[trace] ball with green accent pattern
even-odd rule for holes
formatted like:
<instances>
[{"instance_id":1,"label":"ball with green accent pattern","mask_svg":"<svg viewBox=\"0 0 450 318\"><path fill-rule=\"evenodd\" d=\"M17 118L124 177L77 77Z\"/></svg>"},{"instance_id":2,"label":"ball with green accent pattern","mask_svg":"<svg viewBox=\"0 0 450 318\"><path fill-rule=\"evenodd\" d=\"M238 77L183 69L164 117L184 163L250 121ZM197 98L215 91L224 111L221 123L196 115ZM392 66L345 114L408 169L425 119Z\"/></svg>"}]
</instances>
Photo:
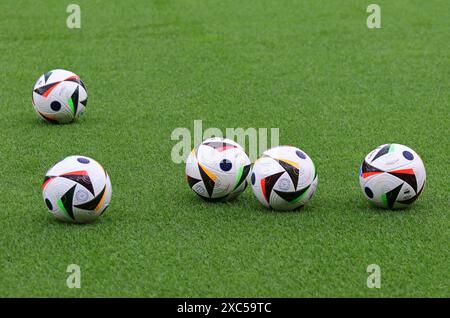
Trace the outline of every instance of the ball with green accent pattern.
<instances>
[{"instance_id":1,"label":"ball with green accent pattern","mask_svg":"<svg viewBox=\"0 0 450 318\"><path fill-rule=\"evenodd\" d=\"M372 203L377 206L390 209L404 208L410 205L418 199L424 188L426 177L426 173L424 165L418 154L410 148L404 145L391 143L392 144L384 144L376 148L365 157L360 168L359 179L361 188L366 198Z\"/></svg>"},{"instance_id":2,"label":"ball with green accent pattern","mask_svg":"<svg viewBox=\"0 0 450 318\"><path fill-rule=\"evenodd\" d=\"M252 189L257 199L265 206L274 210L286 211L298 209L307 203L312 197L316 190L318 181L317 171L311 158L304 152L296 147L288 146L278 146L265 151L259 159L254 164L251 176Z\"/></svg>"},{"instance_id":3,"label":"ball with green accent pattern","mask_svg":"<svg viewBox=\"0 0 450 318\"><path fill-rule=\"evenodd\" d=\"M48 122L60 124L70 123L83 114L87 105L87 91L85 85L78 75L66 70L56 69L45 73L38 79L33 88L32 95L32 102L35 110L40 118Z\"/></svg>"},{"instance_id":4,"label":"ball with green accent pattern","mask_svg":"<svg viewBox=\"0 0 450 318\"><path fill-rule=\"evenodd\" d=\"M240 195L246 188L248 183L247 178L249 174L251 166L250 160L242 147L237 143L229 139L219 138L216 137L207 139L195 147L187 158L186 167L186 177L189 187L201 198L207 201L229 201L234 199Z\"/></svg>"},{"instance_id":5,"label":"ball with green accent pattern","mask_svg":"<svg viewBox=\"0 0 450 318\"><path fill-rule=\"evenodd\" d=\"M52 215L59 220L74 223L88 223L93 221L102 215L108 207L112 196L112 189L109 176L102 166L96 161L90 158L76 155L68 157L60 161L51 167L46 174L42 187L42 194L45 204Z\"/></svg>"}]
</instances>

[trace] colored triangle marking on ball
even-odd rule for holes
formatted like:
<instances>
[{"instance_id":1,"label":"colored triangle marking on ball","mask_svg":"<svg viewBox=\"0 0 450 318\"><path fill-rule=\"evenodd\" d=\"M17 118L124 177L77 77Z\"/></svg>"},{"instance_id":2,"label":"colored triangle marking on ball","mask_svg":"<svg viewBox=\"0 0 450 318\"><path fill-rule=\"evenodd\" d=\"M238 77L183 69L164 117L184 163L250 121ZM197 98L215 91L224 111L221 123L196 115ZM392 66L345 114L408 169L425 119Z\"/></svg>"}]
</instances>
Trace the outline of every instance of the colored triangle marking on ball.
<instances>
[{"instance_id":1,"label":"colored triangle marking on ball","mask_svg":"<svg viewBox=\"0 0 450 318\"><path fill-rule=\"evenodd\" d=\"M285 172L283 171L267 177L262 179L261 180L261 188L264 196L269 205L270 205L270 195L277 181Z\"/></svg>"},{"instance_id":2,"label":"colored triangle marking on ball","mask_svg":"<svg viewBox=\"0 0 450 318\"><path fill-rule=\"evenodd\" d=\"M414 196L410 198L405 200L399 201L397 202L404 204L413 204L411 203L415 202L422 192L424 188L424 184L421 189Z\"/></svg>"},{"instance_id":3,"label":"colored triangle marking on ball","mask_svg":"<svg viewBox=\"0 0 450 318\"><path fill-rule=\"evenodd\" d=\"M299 169L299 165L298 163L287 159L277 158L272 158L276 160L281 164L282 163L284 164L283 168L287 165L294 167L297 169Z\"/></svg>"},{"instance_id":4,"label":"colored triangle marking on ball","mask_svg":"<svg viewBox=\"0 0 450 318\"><path fill-rule=\"evenodd\" d=\"M55 178L57 177L53 176L46 176L42 185L41 189L44 190L49 183Z\"/></svg>"},{"instance_id":5,"label":"colored triangle marking on ball","mask_svg":"<svg viewBox=\"0 0 450 318\"><path fill-rule=\"evenodd\" d=\"M92 182L86 171L79 171L79 173L75 172L72 172L67 174L61 175L61 177L74 181L86 188L93 196L95 196L95 192L93 187Z\"/></svg>"},{"instance_id":6,"label":"colored triangle marking on ball","mask_svg":"<svg viewBox=\"0 0 450 318\"><path fill-rule=\"evenodd\" d=\"M51 92L53 90L62 82L55 82L57 83L52 83L41 87L34 90L37 94L42 95L40 96L48 97L48 96Z\"/></svg>"},{"instance_id":7,"label":"colored triangle marking on ball","mask_svg":"<svg viewBox=\"0 0 450 318\"><path fill-rule=\"evenodd\" d=\"M77 205L75 207L85 210L87 210L96 211L103 201L104 199L104 195L106 191L106 186L105 186L100 194L96 197L95 197L90 201L83 204Z\"/></svg>"},{"instance_id":8,"label":"colored triangle marking on ball","mask_svg":"<svg viewBox=\"0 0 450 318\"><path fill-rule=\"evenodd\" d=\"M74 92L68 102L69 102L69 106L71 107L72 112L76 115L78 107L79 95L79 86L77 86Z\"/></svg>"},{"instance_id":9,"label":"colored triangle marking on ball","mask_svg":"<svg viewBox=\"0 0 450 318\"><path fill-rule=\"evenodd\" d=\"M218 177L211 172L205 167L199 163L198 165L199 167L199 171L202 178L204 184L209 195L209 197L211 197L214 189L216 179Z\"/></svg>"},{"instance_id":10,"label":"colored triangle marking on ball","mask_svg":"<svg viewBox=\"0 0 450 318\"><path fill-rule=\"evenodd\" d=\"M380 149L376 155L375 155L371 161L372 162L379 158L380 157L384 155L388 154L391 146L391 144L389 144Z\"/></svg>"},{"instance_id":11,"label":"colored triangle marking on ball","mask_svg":"<svg viewBox=\"0 0 450 318\"><path fill-rule=\"evenodd\" d=\"M398 186L385 194L385 199L383 200L388 207L391 208L393 207L396 200L401 189L403 185L403 183Z\"/></svg>"},{"instance_id":12,"label":"colored triangle marking on ball","mask_svg":"<svg viewBox=\"0 0 450 318\"><path fill-rule=\"evenodd\" d=\"M44 74L44 82L46 83L50 76L51 76L52 72L53 71L50 71Z\"/></svg>"},{"instance_id":13,"label":"colored triangle marking on ball","mask_svg":"<svg viewBox=\"0 0 450 318\"><path fill-rule=\"evenodd\" d=\"M384 171L373 166L368 163L364 160L361 166L361 175L363 178L367 178L374 175L379 174L384 172Z\"/></svg>"},{"instance_id":14,"label":"colored triangle marking on ball","mask_svg":"<svg viewBox=\"0 0 450 318\"><path fill-rule=\"evenodd\" d=\"M297 187L299 175L299 167L297 163L287 160L280 159L276 159L277 161L283 168L288 174L290 176L291 180L294 185L295 189Z\"/></svg>"},{"instance_id":15,"label":"colored triangle marking on ball","mask_svg":"<svg viewBox=\"0 0 450 318\"><path fill-rule=\"evenodd\" d=\"M280 197L292 204L295 203L296 203L302 199L309 188L311 186L307 186L307 187L298 191L288 192L283 192L278 190L274 190Z\"/></svg>"},{"instance_id":16,"label":"colored triangle marking on ball","mask_svg":"<svg viewBox=\"0 0 450 318\"><path fill-rule=\"evenodd\" d=\"M60 208L66 216L72 220L76 220L75 219L73 212L73 205L72 207L74 193L75 191L76 185L74 185L71 189L66 192L57 203Z\"/></svg>"},{"instance_id":17,"label":"colored triangle marking on ball","mask_svg":"<svg viewBox=\"0 0 450 318\"><path fill-rule=\"evenodd\" d=\"M412 169L410 169L406 170L402 170L387 172L390 174L400 179L408 184L413 188L416 193L417 191L417 181L416 177ZM404 173L400 171L408 171L408 172ZM411 173L409 173L409 171L410 170L413 172Z\"/></svg>"},{"instance_id":18,"label":"colored triangle marking on ball","mask_svg":"<svg viewBox=\"0 0 450 318\"><path fill-rule=\"evenodd\" d=\"M237 175L236 182L236 186L233 188L235 189L237 188L244 182L248 175L250 171L251 165L245 165L247 166L240 167L240 168Z\"/></svg>"},{"instance_id":19,"label":"colored triangle marking on ball","mask_svg":"<svg viewBox=\"0 0 450 318\"><path fill-rule=\"evenodd\" d=\"M399 170L389 171L389 173L394 174L408 174L413 175L415 174L413 169L409 168L411 169L403 169Z\"/></svg>"},{"instance_id":20,"label":"colored triangle marking on ball","mask_svg":"<svg viewBox=\"0 0 450 318\"><path fill-rule=\"evenodd\" d=\"M186 174L186 178L188 183L191 189L195 184L196 184L202 180L191 177L187 175Z\"/></svg>"}]
</instances>

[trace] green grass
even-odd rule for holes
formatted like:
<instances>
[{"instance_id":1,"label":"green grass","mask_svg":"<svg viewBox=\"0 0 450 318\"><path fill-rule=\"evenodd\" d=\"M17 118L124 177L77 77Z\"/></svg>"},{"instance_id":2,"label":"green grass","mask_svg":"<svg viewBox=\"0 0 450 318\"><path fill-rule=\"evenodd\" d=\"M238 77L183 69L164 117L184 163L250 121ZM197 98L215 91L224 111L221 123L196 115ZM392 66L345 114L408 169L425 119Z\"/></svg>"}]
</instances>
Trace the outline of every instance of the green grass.
<instances>
[{"instance_id":1,"label":"green grass","mask_svg":"<svg viewBox=\"0 0 450 318\"><path fill-rule=\"evenodd\" d=\"M80 0L83 28L71 31L65 27L67 1L5 1L0 2L0 133L1 178L0 183L0 296L284 296L288 297L333 296L429 296L449 297L449 150L450 6L448 1L376 1L382 7L382 29L370 31L366 26L368 1L127 1L105 2ZM311 203L298 213L274 213L263 209L248 189L235 203L211 205L201 201L190 191L184 179L184 165L176 165L170 160L172 130L178 127L192 128L194 119L203 119L203 127L279 127L281 143L300 147L312 157L319 172L319 188ZM55 161L76 153L96 158L107 170L112 178L113 196L110 208L98 222L85 226L60 224L49 215L41 198L40 187L45 172ZM364 155L377 146L391 141L408 145L420 154L427 168L427 186L418 202L405 211L386 211L370 207L358 186L358 169ZM56 126L40 122L33 111L30 98L32 85L43 72L61 67L78 73L88 86L89 102L86 115L73 125ZM382 288L375 290L366 288L366 266L373 263L381 266ZM73 262L81 266L82 289L66 288L66 267Z\"/></svg>"}]
</instances>

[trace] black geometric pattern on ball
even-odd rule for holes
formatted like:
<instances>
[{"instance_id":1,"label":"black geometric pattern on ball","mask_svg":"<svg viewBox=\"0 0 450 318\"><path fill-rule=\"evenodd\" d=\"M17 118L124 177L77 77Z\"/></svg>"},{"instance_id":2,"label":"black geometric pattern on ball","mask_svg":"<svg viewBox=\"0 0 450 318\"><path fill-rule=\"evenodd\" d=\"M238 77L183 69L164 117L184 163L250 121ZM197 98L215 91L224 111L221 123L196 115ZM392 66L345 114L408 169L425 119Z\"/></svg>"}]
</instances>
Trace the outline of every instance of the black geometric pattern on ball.
<instances>
[{"instance_id":1,"label":"black geometric pattern on ball","mask_svg":"<svg viewBox=\"0 0 450 318\"><path fill-rule=\"evenodd\" d=\"M90 210L92 211L96 209L100 202L103 198L104 194L106 190L106 186L105 186L101 193L96 197L95 197L90 201L86 203L79 205L74 206L76 207L85 210Z\"/></svg>"},{"instance_id":2,"label":"black geometric pattern on ball","mask_svg":"<svg viewBox=\"0 0 450 318\"><path fill-rule=\"evenodd\" d=\"M75 219L73 212L73 208L72 203L73 205L73 199L76 186L75 184L71 189L66 192L61 198L61 201L65 209L72 220L76 220Z\"/></svg>"},{"instance_id":3,"label":"black geometric pattern on ball","mask_svg":"<svg viewBox=\"0 0 450 318\"><path fill-rule=\"evenodd\" d=\"M74 107L74 114L76 114L77 113L79 97L79 86L77 86L74 92L71 97L72 102Z\"/></svg>"},{"instance_id":4,"label":"black geometric pattern on ball","mask_svg":"<svg viewBox=\"0 0 450 318\"><path fill-rule=\"evenodd\" d=\"M372 162L378 158L388 153L391 145L389 144L387 145L385 145L382 149L381 148L371 161Z\"/></svg>"},{"instance_id":5,"label":"black geometric pattern on ball","mask_svg":"<svg viewBox=\"0 0 450 318\"><path fill-rule=\"evenodd\" d=\"M277 161L283 168L288 174L290 177L294 186L295 189L297 186L299 174L299 169L281 160L277 160Z\"/></svg>"},{"instance_id":6,"label":"black geometric pattern on ball","mask_svg":"<svg viewBox=\"0 0 450 318\"><path fill-rule=\"evenodd\" d=\"M56 84L62 83L60 82L53 82L55 83L51 83L40 87L35 89L34 92L42 96L52 87Z\"/></svg>"},{"instance_id":7,"label":"black geometric pattern on ball","mask_svg":"<svg viewBox=\"0 0 450 318\"><path fill-rule=\"evenodd\" d=\"M204 183L206 189L208 193L209 197L211 197L214 189L215 183L215 181L209 177L209 176L200 165L198 165L200 174Z\"/></svg>"},{"instance_id":8,"label":"black geometric pattern on ball","mask_svg":"<svg viewBox=\"0 0 450 318\"><path fill-rule=\"evenodd\" d=\"M390 191L386 193L386 196L388 207L391 208L393 207L396 200L404 183L403 183L398 186Z\"/></svg>"},{"instance_id":9,"label":"black geometric pattern on ball","mask_svg":"<svg viewBox=\"0 0 450 318\"><path fill-rule=\"evenodd\" d=\"M53 71L50 71L44 74L44 83L46 83L50 76L51 76L52 72Z\"/></svg>"},{"instance_id":10,"label":"black geometric pattern on ball","mask_svg":"<svg viewBox=\"0 0 450 318\"><path fill-rule=\"evenodd\" d=\"M283 171L278 173L277 173L267 177L262 180L263 182L262 186L263 188L263 193L266 199L269 204L270 195L277 181L285 172Z\"/></svg>"},{"instance_id":11,"label":"black geometric pattern on ball","mask_svg":"<svg viewBox=\"0 0 450 318\"><path fill-rule=\"evenodd\" d=\"M69 174L65 175L61 175L61 177L71 180L78 183L84 187L93 195L95 195L95 192L90 178L88 175L76 174Z\"/></svg>"},{"instance_id":12,"label":"black geometric pattern on ball","mask_svg":"<svg viewBox=\"0 0 450 318\"><path fill-rule=\"evenodd\" d=\"M196 184L201 181L201 180L191 177L187 175L187 177L186 175L187 181L191 189L195 184Z\"/></svg>"},{"instance_id":13,"label":"black geometric pattern on ball","mask_svg":"<svg viewBox=\"0 0 450 318\"><path fill-rule=\"evenodd\" d=\"M392 172L387 172L390 174L398 178L407 183L413 188L416 193L417 191L417 180L415 174L398 173Z\"/></svg>"},{"instance_id":14,"label":"black geometric pattern on ball","mask_svg":"<svg viewBox=\"0 0 450 318\"><path fill-rule=\"evenodd\" d=\"M421 189L412 197L408 199L400 201L398 201L399 203L406 204L411 204L416 201L418 197L419 197L424 187L424 184Z\"/></svg>"},{"instance_id":15,"label":"black geometric pattern on ball","mask_svg":"<svg viewBox=\"0 0 450 318\"><path fill-rule=\"evenodd\" d=\"M250 164L243 167L243 171L241 176L236 185L234 189L238 188L246 179L250 171L251 166ZM253 179L253 176L252 177Z\"/></svg>"},{"instance_id":16,"label":"black geometric pattern on ball","mask_svg":"<svg viewBox=\"0 0 450 318\"><path fill-rule=\"evenodd\" d=\"M305 188L298 191L288 192L283 192L275 189L274 191L282 198L287 201L290 202L295 199L296 199L306 192L310 187L310 185Z\"/></svg>"},{"instance_id":17,"label":"black geometric pattern on ball","mask_svg":"<svg viewBox=\"0 0 450 318\"><path fill-rule=\"evenodd\" d=\"M362 164L361 169L362 173L375 172L383 172L383 171L371 165L364 160Z\"/></svg>"},{"instance_id":18,"label":"black geometric pattern on ball","mask_svg":"<svg viewBox=\"0 0 450 318\"><path fill-rule=\"evenodd\" d=\"M63 80L69 82L74 82L80 85L86 90L86 88L83 81L78 77L70 77L70 78Z\"/></svg>"}]
</instances>

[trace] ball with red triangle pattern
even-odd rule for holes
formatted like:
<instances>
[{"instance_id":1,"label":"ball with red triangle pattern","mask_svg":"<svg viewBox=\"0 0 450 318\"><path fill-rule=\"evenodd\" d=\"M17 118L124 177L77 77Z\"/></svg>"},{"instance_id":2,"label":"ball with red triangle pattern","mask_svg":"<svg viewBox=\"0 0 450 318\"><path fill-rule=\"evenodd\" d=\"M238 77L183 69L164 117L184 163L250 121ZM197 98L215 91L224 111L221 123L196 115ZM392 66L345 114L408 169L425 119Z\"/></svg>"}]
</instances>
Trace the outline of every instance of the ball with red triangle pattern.
<instances>
[{"instance_id":1,"label":"ball with red triangle pattern","mask_svg":"<svg viewBox=\"0 0 450 318\"><path fill-rule=\"evenodd\" d=\"M274 210L283 210L285 211L294 210L303 206L311 199L316 190L318 182L318 176L313 162L309 156L303 151L295 147L289 146L278 146L265 151L259 159L255 163L252 170L251 180L253 191L257 199L265 206Z\"/></svg>"},{"instance_id":2,"label":"ball with red triangle pattern","mask_svg":"<svg viewBox=\"0 0 450 318\"><path fill-rule=\"evenodd\" d=\"M87 91L85 85L78 75L66 70L59 69L55 69L44 74L38 79L33 88L32 95L32 102L35 110L39 116L46 121L59 124L70 123L83 114L87 105Z\"/></svg>"},{"instance_id":3,"label":"ball with red triangle pattern","mask_svg":"<svg viewBox=\"0 0 450 318\"><path fill-rule=\"evenodd\" d=\"M112 193L112 188L109 176L102 166L96 161L88 157L82 156L70 156L57 163L47 171L42 187L42 193L45 204L53 216L62 221L76 223L88 223L93 221L103 214L110 204Z\"/></svg>"},{"instance_id":4,"label":"ball with red triangle pattern","mask_svg":"<svg viewBox=\"0 0 450 318\"><path fill-rule=\"evenodd\" d=\"M201 198L207 201L230 201L240 195L246 188L248 183L247 180L251 167L251 162L244 150L239 144L229 139L215 137L207 139L195 147L187 158L186 167L186 178L190 188Z\"/></svg>"},{"instance_id":5,"label":"ball with red triangle pattern","mask_svg":"<svg viewBox=\"0 0 450 318\"><path fill-rule=\"evenodd\" d=\"M365 196L371 202L378 206L391 209L404 208L408 206L418 199L424 187L426 178L426 173L424 165L418 154L413 150L405 145L397 144L384 144L371 151L365 158L361 164L359 177L360 185Z\"/></svg>"}]
</instances>

